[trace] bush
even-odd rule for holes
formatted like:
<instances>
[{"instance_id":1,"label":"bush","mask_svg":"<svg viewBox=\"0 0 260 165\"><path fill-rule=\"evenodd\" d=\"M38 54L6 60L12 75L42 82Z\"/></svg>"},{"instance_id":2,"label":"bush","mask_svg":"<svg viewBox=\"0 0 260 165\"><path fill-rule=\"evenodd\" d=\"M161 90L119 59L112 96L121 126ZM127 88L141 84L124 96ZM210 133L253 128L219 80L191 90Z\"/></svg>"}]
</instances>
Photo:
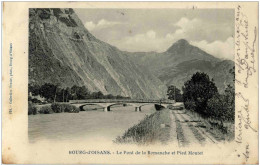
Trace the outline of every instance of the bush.
<instances>
[{"instance_id":1,"label":"bush","mask_svg":"<svg viewBox=\"0 0 260 165\"><path fill-rule=\"evenodd\" d=\"M29 101L28 108L28 115L33 115L31 114L36 115L37 113L37 108L30 102Z\"/></svg>"},{"instance_id":2,"label":"bush","mask_svg":"<svg viewBox=\"0 0 260 165\"><path fill-rule=\"evenodd\" d=\"M51 107L52 106L46 105L48 106L42 106L39 111L39 113L44 114L49 114L53 113L53 111Z\"/></svg>"},{"instance_id":3,"label":"bush","mask_svg":"<svg viewBox=\"0 0 260 165\"><path fill-rule=\"evenodd\" d=\"M195 102L191 100L186 100L184 103L185 108L189 110L194 110L195 108Z\"/></svg>"},{"instance_id":4,"label":"bush","mask_svg":"<svg viewBox=\"0 0 260 165\"><path fill-rule=\"evenodd\" d=\"M75 106L70 104L58 103L53 103L51 106L52 109L54 113L59 113L66 112L73 113L77 113L79 112L79 108L78 108Z\"/></svg>"},{"instance_id":5,"label":"bush","mask_svg":"<svg viewBox=\"0 0 260 165\"><path fill-rule=\"evenodd\" d=\"M64 112L75 113L79 113L80 109L79 111L79 108L73 105L69 104L64 104L65 106Z\"/></svg>"},{"instance_id":6,"label":"bush","mask_svg":"<svg viewBox=\"0 0 260 165\"><path fill-rule=\"evenodd\" d=\"M223 121L227 121L234 122L235 118L235 110L234 105L227 101L227 95L216 95L209 100L207 104L207 112L209 115L210 116L223 122Z\"/></svg>"},{"instance_id":7,"label":"bush","mask_svg":"<svg viewBox=\"0 0 260 165\"><path fill-rule=\"evenodd\" d=\"M208 116L210 116L215 119L221 120L225 119L223 118L224 108L225 108L223 104L223 97L220 96L220 95L216 95L214 96L210 99L209 100L207 104L207 110L206 110L208 114Z\"/></svg>"},{"instance_id":8,"label":"bush","mask_svg":"<svg viewBox=\"0 0 260 165\"><path fill-rule=\"evenodd\" d=\"M52 109L54 113L60 113L64 112L65 107L64 106L63 104L59 103L54 103L52 104L51 105L51 109Z\"/></svg>"}]
</instances>

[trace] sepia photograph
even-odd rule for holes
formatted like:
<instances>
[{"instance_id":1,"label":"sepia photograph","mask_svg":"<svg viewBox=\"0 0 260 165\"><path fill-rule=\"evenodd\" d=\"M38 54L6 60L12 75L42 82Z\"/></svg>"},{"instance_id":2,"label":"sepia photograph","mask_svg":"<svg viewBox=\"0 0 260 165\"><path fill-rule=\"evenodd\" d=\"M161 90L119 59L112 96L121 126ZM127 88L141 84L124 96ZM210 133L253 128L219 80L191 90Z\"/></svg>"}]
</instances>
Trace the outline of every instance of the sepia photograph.
<instances>
[{"instance_id":1,"label":"sepia photograph","mask_svg":"<svg viewBox=\"0 0 260 165\"><path fill-rule=\"evenodd\" d=\"M104 138L118 144L124 144L151 145L157 143L165 145L175 143L179 147L195 144L217 144L234 140L235 98L234 31L234 9L195 10L185 9L88 9L56 8L30 8L29 13L29 62L28 107L29 139L31 143L43 140L97 140Z\"/></svg>"},{"instance_id":2,"label":"sepia photograph","mask_svg":"<svg viewBox=\"0 0 260 165\"><path fill-rule=\"evenodd\" d=\"M258 149L259 126L258 67L258 2L253 2L4 2L2 7L3 19L2 29L3 33L2 78L3 87L2 134L2 164L153 164L259 164Z\"/></svg>"}]
</instances>

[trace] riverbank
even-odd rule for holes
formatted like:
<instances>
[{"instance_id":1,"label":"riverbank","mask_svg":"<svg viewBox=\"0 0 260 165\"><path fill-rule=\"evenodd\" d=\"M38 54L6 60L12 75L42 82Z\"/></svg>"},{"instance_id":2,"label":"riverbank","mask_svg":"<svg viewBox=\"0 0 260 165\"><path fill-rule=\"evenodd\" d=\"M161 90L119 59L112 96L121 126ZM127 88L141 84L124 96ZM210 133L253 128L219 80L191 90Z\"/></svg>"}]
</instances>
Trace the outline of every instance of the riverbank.
<instances>
[{"instance_id":1,"label":"riverbank","mask_svg":"<svg viewBox=\"0 0 260 165\"><path fill-rule=\"evenodd\" d=\"M35 105L29 102L28 107L28 115L44 114L61 113L65 112L72 113L79 113L80 109L77 107L68 103L56 103L41 105Z\"/></svg>"},{"instance_id":2,"label":"riverbank","mask_svg":"<svg viewBox=\"0 0 260 165\"><path fill-rule=\"evenodd\" d=\"M157 143L165 144L169 141L170 137L170 126L171 120L169 114L169 109L164 109L161 111L157 111L152 114L148 116L147 116L137 124L127 130L123 135L124 136L118 136L114 142L119 144L130 143L136 143L141 145L145 145Z\"/></svg>"}]
</instances>

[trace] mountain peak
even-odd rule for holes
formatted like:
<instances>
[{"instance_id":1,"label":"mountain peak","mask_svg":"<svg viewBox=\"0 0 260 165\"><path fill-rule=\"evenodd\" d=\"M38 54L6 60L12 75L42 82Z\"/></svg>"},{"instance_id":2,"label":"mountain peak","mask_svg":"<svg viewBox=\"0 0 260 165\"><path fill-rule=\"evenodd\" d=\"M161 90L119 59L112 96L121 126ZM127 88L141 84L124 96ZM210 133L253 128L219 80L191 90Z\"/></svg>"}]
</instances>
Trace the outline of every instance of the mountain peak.
<instances>
[{"instance_id":1,"label":"mountain peak","mask_svg":"<svg viewBox=\"0 0 260 165\"><path fill-rule=\"evenodd\" d=\"M182 39L178 40L175 44L186 45L190 44L189 43L188 41L184 39Z\"/></svg>"},{"instance_id":2,"label":"mountain peak","mask_svg":"<svg viewBox=\"0 0 260 165\"><path fill-rule=\"evenodd\" d=\"M179 40L174 43L173 44L167 51L167 52L171 52L177 49L184 49L188 46L190 45L188 41L184 39L181 39Z\"/></svg>"}]
</instances>

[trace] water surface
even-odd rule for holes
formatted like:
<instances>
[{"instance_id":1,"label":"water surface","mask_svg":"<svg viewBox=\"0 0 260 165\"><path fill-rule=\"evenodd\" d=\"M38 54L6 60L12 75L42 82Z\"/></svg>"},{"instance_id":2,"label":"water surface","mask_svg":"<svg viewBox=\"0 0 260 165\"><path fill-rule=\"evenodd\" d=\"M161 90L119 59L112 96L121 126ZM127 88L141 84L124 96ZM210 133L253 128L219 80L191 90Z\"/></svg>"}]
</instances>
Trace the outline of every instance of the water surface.
<instances>
[{"instance_id":1,"label":"water surface","mask_svg":"<svg viewBox=\"0 0 260 165\"><path fill-rule=\"evenodd\" d=\"M121 136L127 129L140 122L145 116L150 114L155 111L153 105L147 105L142 107L142 112L135 112L135 108L133 106L119 107L112 107L110 112L105 112L101 110L89 111L83 111L79 113L63 113L45 114L29 115L29 138L30 142L34 142L44 140L51 140L55 141L68 140L90 140L96 141L102 139L110 140L114 140L117 136Z\"/></svg>"}]
</instances>

